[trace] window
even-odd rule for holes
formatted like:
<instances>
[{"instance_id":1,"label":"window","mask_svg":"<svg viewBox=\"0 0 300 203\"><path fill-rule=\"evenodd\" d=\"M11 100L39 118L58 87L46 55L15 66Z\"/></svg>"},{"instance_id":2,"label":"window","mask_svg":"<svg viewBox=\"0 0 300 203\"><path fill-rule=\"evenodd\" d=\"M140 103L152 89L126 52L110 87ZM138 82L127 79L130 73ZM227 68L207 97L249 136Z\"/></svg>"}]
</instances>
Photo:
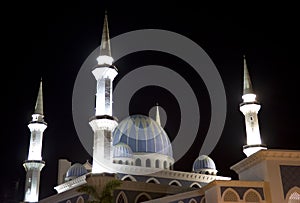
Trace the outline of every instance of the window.
<instances>
[{"instance_id":1,"label":"window","mask_svg":"<svg viewBox=\"0 0 300 203\"><path fill-rule=\"evenodd\" d=\"M123 191L119 193L116 199L116 203L127 203L127 201L128 203L127 198L124 192Z\"/></svg>"},{"instance_id":2,"label":"window","mask_svg":"<svg viewBox=\"0 0 300 203\"><path fill-rule=\"evenodd\" d=\"M119 159L118 164L123 164L122 160L120 160Z\"/></svg>"},{"instance_id":3,"label":"window","mask_svg":"<svg viewBox=\"0 0 300 203\"><path fill-rule=\"evenodd\" d=\"M145 182L147 183L151 183L160 184L160 182L155 178L150 178Z\"/></svg>"},{"instance_id":4,"label":"window","mask_svg":"<svg viewBox=\"0 0 300 203\"><path fill-rule=\"evenodd\" d=\"M150 159L147 159L146 162L146 167L151 167L151 163Z\"/></svg>"},{"instance_id":5,"label":"window","mask_svg":"<svg viewBox=\"0 0 300 203\"><path fill-rule=\"evenodd\" d=\"M299 193L295 191L296 192L294 192L290 195L288 199L288 203L300 203L300 194Z\"/></svg>"},{"instance_id":6,"label":"window","mask_svg":"<svg viewBox=\"0 0 300 203\"><path fill-rule=\"evenodd\" d=\"M155 163L155 167L158 168L160 167L159 160L156 160Z\"/></svg>"},{"instance_id":7,"label":"window","mask_svg":"<svg viewBox=\"0 0 300 203\"><path fill-rule=\"evenodd\" d=\"M167 161L162 162L164 163L164 169L167 169Z\"/></svg>"},{"instance_id":8,"label":"window","mask_svg":"<svg viewBox=\"0 0 300 203\"><path fill-rule=\"evenodd\" d=\"M84 200L82 196L78 197L78 198L76 202L77 203L84 203Z\"/></svg>"},{"instance_id":9,"label":"window","mask_svg":"<svg viewBox=\"0 0 300 203\"><path fill-rule=\"evenodd\" d=\"M239 198L236 192L232 189L228 189L224 192L223 199L224 201L231 202L235 202L239 201Z\"/></svg>"},{"instance_id":10,"label":"window","mask_svg":"<svg viewBox=\"0 0 300 203\"><path fill-rule=\"evenodd\" d=\"M245 202L254 202L258 203L260 202L260 198L256 191L253 191L251 190L245 194Z\"/></svg>"},{"instance_id":11,"label":"window","mask_svg":"<svg viewBox=\"0 0 300 203\"><path fill-rule=\"evenodd\" d=\"M172 180L169 184L169 185L178 186L182 186L180 182L176 180Z\"/></svg>"},{"instance_id":12,"label":"window","mask_svg":"<svg viewBox=\"0 0 300 203\"><path fill-rule=\"evenodd\" d=\"M139 159L136 159L135 164L137 166L141 166L141 159L137 158Z\"/></svg>"},{"instance_id":13,"label":"window","mask_svg":"<svg viewBox=\"0 0 300 203\"><path fill-rule=\"evenodd\" d=\"M138 195L135 201L135 203L138 203L146 201L151 199L149 195L145 193L142 193Z\"/></svg>"}]
</instances>

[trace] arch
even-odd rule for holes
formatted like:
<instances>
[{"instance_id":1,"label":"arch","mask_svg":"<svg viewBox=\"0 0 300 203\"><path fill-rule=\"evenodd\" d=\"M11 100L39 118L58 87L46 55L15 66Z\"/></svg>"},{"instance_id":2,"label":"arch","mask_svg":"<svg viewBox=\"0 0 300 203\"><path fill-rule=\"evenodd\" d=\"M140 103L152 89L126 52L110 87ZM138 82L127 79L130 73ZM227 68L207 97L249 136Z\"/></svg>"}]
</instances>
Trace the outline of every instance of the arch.
<instances>
[{"instance_id":1,"label":"arch","mask_svg":"<svg viewBox=\"0 0 300 203\"><path fill-rule=\"evenodd\" d=\"M84 200L82 196L79 196L76 201L76 203L84 203Z\"/></svg>"},{"instance_id":2,"label":"arch","mask_svg":"<svg viewBox=\"0 0 300 203\"><path fill-rule=\"evenodd\" d=\"M206 203L206 200L204 196L203 198L202 198L200 203Z\"/></svg>"},{"instance_id":3,"label":"arch","mask_svg":"<svg viewBox=\"0 0 300 203\"><path fill-rule=\"evenodd\" d=\"M147 183L151 183L160 184L160 182L155 178L150 178L145 182Z\"/></svg>"},{"instance_id":4,"label":"arch","mask_svg":"<svg viewBox=\"0 0 300 203\"><path fill-rule=\"evenodd\" d=\"M123 164L123 162L124 161L120 160L119 159L118 164Z\"/></svg>"},{"instance_id":5,"label":"arch","mask_svg":"<svg viewBox=\"0 0 300 203\"><path fill-rule=\"evenodd\" d=\"M165 169L167 169L167 161L165 161L163 162L164 168Z\"/></svg>"},{"instance_id":6,"label":"arch","mask_svg":"<svg viewBox=\"0 0 300 203\"><path fill-rule=\"evenodd\" d=\"M69 200L67 200L66 203L71 203L71 201Z\"/></svg>"},{"instance_id":7,"label":"arch","mask_svg":"<svg viewBox=\"0 0 300 203\"><path fill-rule=\"evenodd\" d=\"M197 203L197 201L193 198L187 203Z\"/></svg>"},{"instance_id":8,"label":"arch","mask_svg":"<svg viewBox=\"0 0 300 203\"><path fill-rule=\"evenodd\" d=\"M292 188L291 188L288 192L286 196L286 201L284 202L289 203L300 203L300 188L296 186Z\"/></svg>"},{"instance_id":9,"label":"arch","mask_svg":"<svg viewBox=\"0 0 300 203\"><path fill-rule=\"evenodd\" d=\"M135 165L137 166L141 166L141 159L139 158L138 157L135 161Z\"/></svg>"},{"instance_id":10,"label":"arch","mask_svg":"<svg viewBox=\"0 0 300 203\"><path fill-rule=\"evenodd\" d=\"M146 159L146 167L151 167L151 160L150 159Z\"/></svg>"},{"instance_id":11,"label":"arch","mask_svg":"<svg viewBox=\"0 0 300 203\"><path fill-rule=\"evenodd\" d=\"M201 185L199 183L195 182L191 184L190 187L193 188L201 188Z\"/></svg>"},{"instance_id":12,"label":"arch","mask_svg":"<svg viewBox=\"0 0 300 203\"><path fill-rule=\"evenodd\" d=\"M155 162L155 167L158 168L160 167L160 161L157 159Z\"/></svg>"},{"instance_id":13,"label":"arch","mask_svg":"<svg viewBox=\"0 0 300 203\"><path fill-rule=\"evenodd\" d=\"M129 165L129 161L127 159L125 162L125 165Z\"/></svg>"},{"instance_id":14,"label":"arch","mask_svg":"<svg viewBox=\"0 0 300 203\"><path fill-rule=\"evenodd\" d=\"M129 175L126 175L122 177L121 180L126 181L132 181L136 182L137 181L133 176Z\"/></svg>"},{"instance_id":15,"label":"arch","mask_svg":"<svg viewBox=\"0 0 300 203\"><path fill-rule=\"evenodd\" d=\"M236 191L231 188L229 188L225 190L223 194L223 201L232 202L238 202L240 200L238 195Z\"/></svg>"},{"instance_id":16,"label":"arch","mask_svg":"<svg viewBox=\"0 0 300 203\"><path fill-rule=\"evenodd\" d=\"M179 186L183 186L182 185L178 180L171 180L173 181L169 182L169 185Z\"/></svg>"},{"instance_id":17,"label":"arch","mask_svg":"<svg viewBox=\"0 0 300 203\"><path fill-rule=\"evenodd\" d=\"M128 201L126 195L122 190L121 193L120 191L116 198L116 203L128 203Z\"/></svg>"},{"instance_id":18,"label":"arch","mask_svg":"<svg viewBox=\"0 0 300 203\"><path fill-rule=\"evenodd\" d=\"M252 189L250 189L246 191L243 197L243 198L245 201L246 202L259 202L261 201L261 197L259 193L256 191Z\"/></svg>"},{"instance_id":19,"label":"arch","mask_svg":"<svg viewBox=\"0 0 300 203\"><path fill-rule=\"evenodd\" d=\"M185 203L183 201L179 201L178 203Z\"/></svg>"},{"instance_id":20,"label":"arch","mask_svg":"<svg viewBox=\"0 0 300 203\"><path fill-rule=\"evenodd\" d=\"M144 192L142 193L141 193L138 195L137 196L135 200L135 203L139 203L144 201L151 200L151 196L148 194Z\"/></svg>"}]
</instances>

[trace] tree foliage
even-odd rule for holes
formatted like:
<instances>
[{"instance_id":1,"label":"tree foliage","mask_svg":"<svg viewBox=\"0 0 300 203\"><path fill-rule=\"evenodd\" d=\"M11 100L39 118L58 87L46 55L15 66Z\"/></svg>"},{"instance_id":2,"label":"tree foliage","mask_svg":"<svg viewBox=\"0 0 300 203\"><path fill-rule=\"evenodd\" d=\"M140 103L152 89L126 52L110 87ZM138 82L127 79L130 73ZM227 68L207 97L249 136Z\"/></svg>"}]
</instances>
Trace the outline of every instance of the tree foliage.
<instances>
[{"instance_id":1,"label":"tree foliage","mask_svg":"<svg viewBox=\"0 0 300 203\"><path fill-rule=\"evenodd\" d=\"M90 185L86 185L80 186L77 190L78 192L82 192L90 196L90 200L88 200L88 203L113 203L113 193L114 189L115 189L121 185L121 181L119 180L112 180L108 182L107 182L100 194L97 191L95 187Z\"/></svg>"}]
</instances>

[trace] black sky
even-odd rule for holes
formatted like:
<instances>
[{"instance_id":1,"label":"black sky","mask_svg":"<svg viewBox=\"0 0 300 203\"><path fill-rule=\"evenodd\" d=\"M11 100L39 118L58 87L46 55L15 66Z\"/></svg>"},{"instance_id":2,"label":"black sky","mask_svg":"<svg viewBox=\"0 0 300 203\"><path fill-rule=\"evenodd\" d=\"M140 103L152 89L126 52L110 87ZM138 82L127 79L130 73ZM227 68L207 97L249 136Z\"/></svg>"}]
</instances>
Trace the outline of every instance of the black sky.
<instances>
[{"instance_id":1,"label":"black sky","mask_svg":"<svg viewBox=\"0 0 300 203\"><path fill-rule=\"evenodd\" d=\"M87 2L77 1L69 4L54 3L42 4L14 2L6 8L10 11L3 18L3 46L5 53L3 60L1 79L2 99L1 134L1 198L11 188L6 186L16 181L20 181L18 198L22 199L25 173L22 163L27 157L30 132L27 125L31 118L36 99L40 77L44 79L44 103L45 119L48 124L43 143L43 155L46 165L42 172L40 198L56 193L52 187L56 186L57 162L58 158L67 158L73 162L84 162L91 158L82 146L76 134L72 117L72 92L77 73L87 56L99 45L102 29L104 9L108 9L109 25L111 37L134 30L151 28L169 30L185 36L199 44L207 53L215 64L223 80L227 98L227 118L222 136L215 149L210 155L215 161L220 175L237 178L235 173L228 168L243 158L242 147L245 140L244 119L238 108L241 101L243 68L242 59L244 53L247 57L249 70L255 91L262 106L259 116L262 139L269 148L284 149L300 149L299 141L299 107L297 97L299 90L298 64L299 52L299 32L296 31L299 25L299 15L293 5L264 5L252 3L241 5L199 5L185 3L164 5L156 2L146 2L129 5L120 5L116 2L106 3L102 1ZM182 61L172 56L155 52L146 52L129 55L115 64L119 70L119 74L115 81L117 83L127 72L142 65L155 64L167 66L185 77L197 95L199 107L207 118L200 123L204 135L210 114L206 89L201 79L194 75L190 67ZM143 88L132 98L130 109L132 113L145 113L157 100L173 118L168 121L166 129L171 138L176 132L178 123L176 102L171 94L160 88ZM198 155L203 137L199 136L186 156L174 165L177 170L190 171L194 160Z\"/></svg>"}]
</instances>

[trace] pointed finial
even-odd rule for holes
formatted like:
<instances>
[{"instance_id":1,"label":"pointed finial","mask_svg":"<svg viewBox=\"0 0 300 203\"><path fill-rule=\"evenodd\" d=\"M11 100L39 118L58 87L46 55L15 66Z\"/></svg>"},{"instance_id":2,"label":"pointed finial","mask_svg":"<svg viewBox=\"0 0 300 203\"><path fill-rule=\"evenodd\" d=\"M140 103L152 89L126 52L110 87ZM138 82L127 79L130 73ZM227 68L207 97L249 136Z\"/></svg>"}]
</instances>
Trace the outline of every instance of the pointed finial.
<instances>
[{"instance_id":1,"label":"pointed finial","mask_svg":"<svg viewBox=\"0 0 300 203\"><path fill-rule=\"evenodd\" d=\"M105 10L105 14L103 28L101 43L100 48L100 56L111 56L110 37L109 39L109 35L108 23L107 14L107 10Z\"/></svg>"},{"instance_id":2,"label":"pointed finial","mask_svg":"<svg viewBox=\"0 0 300 203\"><path fill-rule=\"evenodd\" d=\"M161 125L161 123L159 109L159 105L160 104L156 103L156 121L159 125L160 127Z\"/></svg>"},{"instance_id":3,"label":"pointed finial","mask_svg":"<svg viewBox=\"0 0 300 203\"><path fill-rule=\"evenodd\" d=\"M245 55L243 55L244 59L244 80L243 95L248 94L252 94L254 93L253 90L251 81L247 66L246 58Z\"/></svg>"},{"instance_id":4,"label":"pointed finial","mask_svg":"<svg viewBox=\"0 0 300 203\"><path fill-rule=\"evenodd\" d=\"M41 78L39 90L37 100L36 102L34 114L38 114L43 115L43 99L42 84L42 78Z\"/></svg>"}]
</instances>

